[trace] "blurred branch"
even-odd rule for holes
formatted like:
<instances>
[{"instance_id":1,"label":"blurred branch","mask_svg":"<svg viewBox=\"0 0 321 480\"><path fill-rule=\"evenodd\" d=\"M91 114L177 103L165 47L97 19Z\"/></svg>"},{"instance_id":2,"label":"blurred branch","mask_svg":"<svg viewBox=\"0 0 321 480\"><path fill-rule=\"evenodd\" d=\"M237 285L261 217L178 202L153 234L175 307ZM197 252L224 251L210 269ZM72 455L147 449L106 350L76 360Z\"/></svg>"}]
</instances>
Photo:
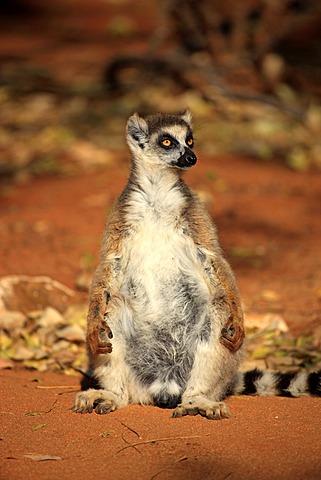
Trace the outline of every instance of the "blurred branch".
<instances>
[{"instance_id":1,"label":"blurred branch","mask_svg":"<svg viewBox=\"0 0 321 480\"><path fill-rule=\"evenodd\" d=\"M291 33L299 26L305 25L315 17L320 18L321 26L321 9L317 0L280 0L276 1L250 0L242 2L234 0L174 0L163 3L155 31L150 36L146 50L142 55L126 55L118 56L109 63L105 71L104 80L109 89L121 92L124 88L120 74L130 68L136 70L138 75L136 79L138 87L146 74L154 78L168 77L184 88L198 90L204 99L215 104L224 112L224 107L220 99L225 98L237 101L262 103L278 109L296 120L302 121L304 117L304 108L295 108L280 101L273 93L278 83L285 82L290 78L294 82L292 70L281 57L268 58L269 54ZM261 93L252 91L245 92L229 85L227 80L223 78L222 66L230 70L234 61L234 68L241 67L251 72L253 78L259 81Z\"/></svg>"},{"instance_id":2,"label":"blurred branch","mask_svg":"<svg viewBox=\"0 0 321 480\"><path fill-rule=\"evenodd\" d=\"M125 56L117 58L107 66L104 76L104 81L107 87L111 91L117 91L121 92L124 87L119 78L121 71L133 67L143 76L147 70L150 75L167 75L184 88L197 90L206 101L214 103L220 110L225 109L221 104L220 97L247 102L256 102L265 104L276 108L298 121L303 121L305 114L304 110L295 109L288 105L282 103L274 97L270 95L261 94L253 92L249 93L237 91L228 86L224 80L218 76L214 64L203 68L192 62L181 59L166 60L159 58L153 58L149 56Z\"/></svg>"}]
</instances>

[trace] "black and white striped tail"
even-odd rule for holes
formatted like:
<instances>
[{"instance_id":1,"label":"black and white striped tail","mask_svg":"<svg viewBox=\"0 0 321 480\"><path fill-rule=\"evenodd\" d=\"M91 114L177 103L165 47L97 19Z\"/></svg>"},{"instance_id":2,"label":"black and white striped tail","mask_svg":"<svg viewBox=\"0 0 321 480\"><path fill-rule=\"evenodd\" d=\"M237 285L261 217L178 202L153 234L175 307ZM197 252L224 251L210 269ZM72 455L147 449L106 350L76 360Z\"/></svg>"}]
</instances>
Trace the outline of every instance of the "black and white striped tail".
<instances>
[{"instance_id":1,"label":"black and white striped tail","mask_svg":"<svg viewBox=\"0 0 321 480\"><path fill-rule=\"evenodd\" d=\"M288 397L315 396L321 397L321 370L313 373L309 373L305 371L293 372L263 371L255 369L247 372L239 372L236 382L232 390L232 395L247 395L270 396L284 396Z\"/></svg>"}]
</instances>

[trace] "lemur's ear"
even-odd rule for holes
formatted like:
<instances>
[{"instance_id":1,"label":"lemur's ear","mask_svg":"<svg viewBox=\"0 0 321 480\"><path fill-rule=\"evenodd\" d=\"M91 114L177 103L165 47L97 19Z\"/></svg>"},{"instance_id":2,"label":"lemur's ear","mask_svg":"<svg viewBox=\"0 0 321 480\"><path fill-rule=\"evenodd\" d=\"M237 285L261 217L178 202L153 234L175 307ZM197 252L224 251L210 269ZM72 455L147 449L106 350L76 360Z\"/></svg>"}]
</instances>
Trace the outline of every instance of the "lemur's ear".
<instances>
[{"instance_id":1,"label":"lemur's ear","mask_svg":"<svg viewBox=\"0 0 321 480\"><path fill-rule=\"evenodd\" d=\"M148 126L146 121L135 112L128 120L127 125L127 138L129 142L134 145L138 145L139 147L143 149L145 145L148 141Z\"/></svg>"},{"instance_id":2,"label":"lemur's ear","mask_svg":"<svg viewBox=\"0 0 321 480\"><path fill-rule=\"evenodd\" d=\"M192 116L190 110L188 108L182 113L181 118L190 126L191 126L192 120Z\"/></svg>"}]
</instances>

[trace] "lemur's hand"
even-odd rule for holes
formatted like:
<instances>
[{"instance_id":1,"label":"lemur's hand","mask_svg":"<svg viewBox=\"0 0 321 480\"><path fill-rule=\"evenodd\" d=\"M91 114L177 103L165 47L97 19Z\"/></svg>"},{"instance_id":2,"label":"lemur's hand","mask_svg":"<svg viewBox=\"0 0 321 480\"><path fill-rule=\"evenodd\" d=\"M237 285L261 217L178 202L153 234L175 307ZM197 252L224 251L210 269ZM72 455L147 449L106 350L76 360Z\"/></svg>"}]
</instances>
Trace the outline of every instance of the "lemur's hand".
<instances>
[{"instance_id":1,"label":"lemur's hand","mask_svg":"<svg viewBox=\"0 0 321 480\"><path fill-rule=\"evenodd\" d=\"M106 324L104 320L100 320L102 321L90 325L87 330L87 344L89 349L91 353L96 354L107 354L112 352L112 343L107 339L111 339L113 335L112 334L110 327Z\"/></svg>"},{"instance_id":2,"label":"lemur's hand","mask_svg":"<svg viewBox=\"0 0 321 480\"><path fill-rule=\"evenodd\" d=\"M245 334L244 330L243 319L236 316L231 315L225 325L221 331L220 342L227 348L233 352L236 352L242 345L244 340Z\"/></svg>"},{"instance_id":3,"label":"lemur's hand","mask_svg":"<svg viewBox=\"0 0 321 480\"><path fill-rule=\"evenodd\" d=\"M107 354L112 352L112 344L110 341L113 337L112 331L107 323L107 317L105 316L106 306L109 301L110 296L106 293L104 296L104 300L99 299L95 296L91 299L88 316L87 327L87 346L91 353L96 354Z\"/></svg>"}]
</instances>

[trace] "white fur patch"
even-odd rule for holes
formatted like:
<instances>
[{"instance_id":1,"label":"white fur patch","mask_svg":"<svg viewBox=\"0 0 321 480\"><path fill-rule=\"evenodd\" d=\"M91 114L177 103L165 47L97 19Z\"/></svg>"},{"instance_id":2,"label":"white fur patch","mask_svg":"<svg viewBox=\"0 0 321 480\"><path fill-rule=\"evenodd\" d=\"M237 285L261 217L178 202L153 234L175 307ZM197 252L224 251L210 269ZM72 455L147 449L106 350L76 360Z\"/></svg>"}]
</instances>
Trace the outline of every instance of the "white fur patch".
<instances>
[{"instance_id":1,"label":"white fur patch","mask_svg":"<svg viewBox=\"0 0 321 480\"><path fill-rule=\"evenodd\" d=\"M164 132L170 134L170 135L175 137L180 143L184 144L185 142L186 137L187 133L187 129L184 125L180 125L178 124L176 125L172 125L169 127L165 127L161 130Z\"/></svg>"},{"instance_id":2,"label":"white fur patch","mask_svg":"<svg viewBox=\"0 0 321 480\"><path fill-rule=\"evenodd\" d=\"M181 389L175 380L171 380L164 382L162 382L157 380L151 384L148 388L148 390L152 396L156 396L162 392L162 391L166 391L169 395L176 396L177 396L181 393Z\"/></svg>"},{"instance_id":3,"label":"white fur patch","mask_svg":"<svg viewBox=\"0 0 321 480\"><path fill-rule=\"evenodd\" d=\"M290 383L290 384L287 390L295 397L299 397L304 395L308 395L307 390L308 390L307 377L307 373L305 372L301 372L297 374L297 375Z\"/></svg>"},{"instance_id":4,"label":"white fur patch","mask_svg":"<svg viewBox=\"0 0 321 480\"><path fill-rule=\"evenodd\" d=\"M257 395L262 396L266 396L275 395L276 393L275 385L276 381L275 374L272 372L267 371L265 372L264 372L261 378L254 382L255 388L256 386Z\"/></svg>"}]
</instances>

